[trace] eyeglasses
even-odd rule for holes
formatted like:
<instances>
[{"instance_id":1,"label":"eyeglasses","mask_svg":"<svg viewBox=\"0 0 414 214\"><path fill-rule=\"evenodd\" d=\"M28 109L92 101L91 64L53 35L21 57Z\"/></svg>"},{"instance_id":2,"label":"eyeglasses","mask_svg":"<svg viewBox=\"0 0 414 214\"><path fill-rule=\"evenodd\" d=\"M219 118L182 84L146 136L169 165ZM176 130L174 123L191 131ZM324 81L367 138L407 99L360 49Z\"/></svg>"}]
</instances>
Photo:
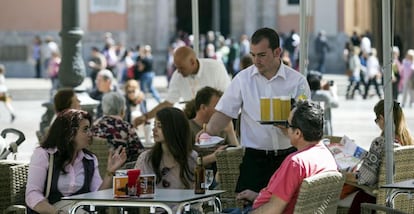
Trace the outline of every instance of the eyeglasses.
<instances>
[{"instance_id":1,"label":"eyeglasses","mask_svg":"<svg viewBox=\"0 0 414 214\"><path fill-rule=\"evenodd\" d=\"M161 169L161 174L163 177L167 175L169 173L170 169L171 168L165 167ZM165 188L171 187L170 186L170 182L166 180L163 178L161 182L162 182L162 186Z\"/></svg>"},{"instance_id":2,"label":"eyeglasses","mask_svg":"<svg viewBox=\"0 0 414 214\"><path fill-rule=\"evenodd\" d=\"M296 128L298 127L294 126L288 122L287 122L286 126L287 124L287 128L293 128L291 129Z\"/></svg>"},{"instance_id":3,"label":"eyeglasses","mask_svg":"<svg viewBox=\"0 0 414 214\"><path fill-rule=\"evenodd\" d=\"M374 121L376 122L374 123L379 123L377 122L381 119L379 118L381 117L377 116Z\"/></svg>"},{"instance_id":4,"label":"eyeglasses","mask_svg":"<svg viewBox=\"0 0 414 214\"><path fill-rule=\"evenodd\" d=\"M129 90L128 89L127 94L134 94L136 92L133 90Z\"/></svg>"}]
</instances>

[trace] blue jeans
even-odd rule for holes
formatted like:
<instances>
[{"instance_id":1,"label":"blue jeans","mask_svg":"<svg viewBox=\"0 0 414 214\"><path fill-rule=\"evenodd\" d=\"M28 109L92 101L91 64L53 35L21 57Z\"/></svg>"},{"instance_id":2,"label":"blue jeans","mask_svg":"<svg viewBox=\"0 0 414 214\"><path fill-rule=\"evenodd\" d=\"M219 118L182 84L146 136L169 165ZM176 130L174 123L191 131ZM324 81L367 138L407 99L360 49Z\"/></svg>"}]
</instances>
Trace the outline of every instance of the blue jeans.
<instances>
[{"instance_id":1,"label":"blue jeans","mask_svg":"<svg viewBox=\"0 0 414 214\"><path fill-rule=\"evenodd\" d=\"M237 214L247 214L254 209L252 207L251 205L244 207L242 211L240 208L229 208L223 209L222 213Z\"/></svg>"},{"instance_id":2,"label":"blue jeans","mask_svg":"<svg viewBox=\"0 0 414 214\"><path fill-rule=\"evenodd\" d=\"M152 95L156 100L159 104L161 101L161 100L158 92L153 85L153 80L155 76L155 74L152 70L151 72L143 72L140 78L140 84L141 90L145 93L151 92Z\"/></svg>"}]
</instances>

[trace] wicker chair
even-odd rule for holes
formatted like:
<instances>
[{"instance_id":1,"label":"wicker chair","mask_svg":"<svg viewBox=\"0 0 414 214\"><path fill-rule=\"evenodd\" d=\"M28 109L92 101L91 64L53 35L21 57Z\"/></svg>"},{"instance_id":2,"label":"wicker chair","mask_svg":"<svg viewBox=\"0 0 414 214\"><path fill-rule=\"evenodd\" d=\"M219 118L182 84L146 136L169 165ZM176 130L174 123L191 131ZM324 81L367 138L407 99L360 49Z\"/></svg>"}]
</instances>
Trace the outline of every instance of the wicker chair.
<instances>
[{"instance_id":1,"label":"wicker chair","mask_svg":"<svg viewBox=\"0 0 414 214\"><path fill-rule=\"evenodd\" d=\"M94 137L92 143L89 147L88 149L95 154L98 160L98 164L100 175L103 176L106 174L109 148L108 144L106 139Z\"/></svg>"},{"instance_id":2,"label":"wicker chair","mask_svg":"<svg viewBox=\"0 0 414 214\"><path fill-rule=\"evenodd\" d=\"M217 168L219 176L219 188L227 191L221 195L221 200L223 208L241 207L241 204L236 202L236 195L235 191L237 182L239 175L239 169L242 159L244 151L242 147L236 147L238 148L233 148L222 151L216 153L217 164Z\"/></svg>"},{"instance_id":3,"label":"wicker chair","mask_svg":"<svg viewBox=\"0 0 414 214\"><path fill-rule=\"evenodd\" d=\"M0 176L0 210L4 213L15 213L17 214L22 213L26 213L25 202L25 189L27 181L28 168L28 164L21 162L6 160L0 160L0 172L5 173L3 176Z\"/></svg>"},{"instance_id":4,"label":"wicker chair","mask_svg":"<svg viewBox=\"0 0 414 214\"><path fill-rule=\"evenodd\" d=\"M394 169L395 167L394 176L394 182L398 182L414 178L414 172L413 168L414 158L414 146L405 146L401 147L394 148ZM414 213L414 199L410 198L405 194L401 194L396 196L394 202L394 207L404 212L410 213ZM386 169L385 158L384 156L379 173L379 186L386 184ZM377 197L377 204L381 205L385 205L386 199L386 189L380 188L376 191Z\"/></svg>"},{"instance_id":5,"label":"wicker chair","mask_svg":"<svg viewBox=\"0 0 414 214\"><path fill-rule=\"evenodd\" d=\"M295 207L294 213L299 213L303 214L310 213L336 213L337 205L339 198L344 182L344 178L341 173L337 172L324 172L304 179L302 183L300 188L298 198Z\"/></svg>"}]
</instances>

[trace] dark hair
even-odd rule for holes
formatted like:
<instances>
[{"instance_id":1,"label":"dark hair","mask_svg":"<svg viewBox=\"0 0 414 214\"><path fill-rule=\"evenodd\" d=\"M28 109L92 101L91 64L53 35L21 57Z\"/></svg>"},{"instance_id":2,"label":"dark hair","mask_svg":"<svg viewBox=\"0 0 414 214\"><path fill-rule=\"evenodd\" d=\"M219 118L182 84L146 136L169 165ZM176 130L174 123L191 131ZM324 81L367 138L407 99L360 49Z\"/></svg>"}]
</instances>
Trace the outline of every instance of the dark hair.
<instances>
[{"instance_id":1,"label":"dark hair","mask_svg":"<svg viewBox=\"0 0 414 214\"><path fill-rule=\"evenodd\" d=\"M393 124L395 128L395 137L400 141L401 145L410 145L414 144L413 138L412 137L408 129L403 111L400 105L397 101L393 101ZM377 117L380 115L384 117L384 101L383 99L379 101L378 102L374 107L374 111ZM384 133L381 133L382 136L384 136Z\"/></svg>"},{"instance_id":2,"label":"dark hair","mask_svg":"<svg viewBox=\"0 0 414 214\"><path fill-rule=\"evenodd\" d=\"M313 91L320 90L321 88L321 84L320 79L316 76L309 76L308 81L309 86L311 91Z\"/></svg>"},{"instance_id":3,"label":"dark hair","mask_svg":"<svg viewBox=\"0 0 414 214\"><path fill-rule=\"evenodd\" d=\"M54 97L54 106L56 113L58 113L66 109L70 108L70 107L72 103L72 98L75 94L75 91L71 88L65 88L58 90Z\"/></svg>"},{"instance_id":4,"label":"dark hair","mask_svg":"<svg viewBox=\"0 0 414 214\"><path fill-rule=\"evenodd\" d=\"M324 113L322 108L319 104L309 101L298 101L295 107L291 123L292 126L298 128L302 131L304 139L307 141L321 141L323 134L323 121Z\"/></svg>"},{"instance_id":5,"label":"dark hair","mask_svg":"<svg viewBox=\"0 0 414 214\"><path fill-rule=\"evenodd\" d=\"M73 109L67 109L59 113L58 113L56 118L50 127L43 141L40 146L45 149L52 148L57 148L58 153L55 157L56 161L56 167L66 174L65 168L73 159L75 155L75 137L80 127L80 122L85 119L92 123L92 119L89 113L85 111L81 110ZM85 149L83 151L88 154L93 154Z\"/></svg>"},{"instance_id":6,"label":"dark hair","mask_svg":"<svg viewBox=\"0 0 414 214\"><path fill-rule=\"evenodd\" d=\"M251 42L253 44L257 44L263 40L264 39L268 39L269 43L269 47L271 50L275 50L275 49L280 47L280 41L279 36L275 30L268 28L260 28L252 35Z\"/></svg>"},{"instance_id":7,"label":"dark hair","mask_svg":"<svg viewBox=\"0 0 414 214\"><path fill-rule=\"evenodd\" d=\"M185 106L183 110L188 119L192 119L196 116L195 99L193 99L189 101L185 104Z\"/></svg>"},{"instance_id":8,"label":"dark hair","mask_svg":"<svg viewBox=\"0 0 414 214\"><path fill-rule=\"evenodd\" d=\"M92 49L91 50L96 52L100 52L101 51L97 48L99 47L94 46L90 48Z\"/></svg>"},{"instance_id":9,"label":"dark hair","mask_svg":"<svg viewBox=\"0 0 414 214\"><path fill-rule=\"evenodd\" d=\"M195 109L197 112L200 108L202 104L207 105L210 103L212 97L214 96L221 97L223 93L223 92L220 91L214 88L207 86L198 91L195 98Z\"/></svg>"},{"instance_id":10,"label":"dark hair","mask_svg":"<svg viewBox=\"0 0 414 214\"><path fill-rule=\"evenodd\" d=\"M194 177L193 169L190 169L188 162L189 157L191 156L192 148L190 129L188 120L184 113L179 109L172 107L166 107L156 113L156 118L160 121L161 125L162 132L164 136L168 149L175 160L179 164L180 170L180 178L182 182L186 188L190 188L192 184L188 181L193 181L193 175ZM159 143L157 141L151 150L149 155L151 164L156 175L157 183L160 183L162 179L162 175L160 167L161 162L163 153L160 141Z\"/></svg>"}]
</instances>

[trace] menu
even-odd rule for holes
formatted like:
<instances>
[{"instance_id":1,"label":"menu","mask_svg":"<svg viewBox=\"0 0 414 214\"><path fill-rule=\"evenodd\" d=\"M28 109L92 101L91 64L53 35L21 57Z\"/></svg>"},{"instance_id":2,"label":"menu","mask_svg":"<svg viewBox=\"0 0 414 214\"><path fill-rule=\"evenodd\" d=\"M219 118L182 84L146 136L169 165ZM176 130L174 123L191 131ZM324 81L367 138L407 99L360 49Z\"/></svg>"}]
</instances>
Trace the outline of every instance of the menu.
<instances>
[{"instance_id":1,"label":"menu","mask_svg":"<svg viewBox=\"0 0 414 214\"><path fill-rule=\"evenodd\" d=\"M327 147L332 153L335 159L340 170L352 171L352 169L360 163L362 158L367 152L365 149L357 145L353 140L346 136L342 137L342 138L339 143L335 142L330 142L324 143Z\"/></svg>"}]
</instances>

